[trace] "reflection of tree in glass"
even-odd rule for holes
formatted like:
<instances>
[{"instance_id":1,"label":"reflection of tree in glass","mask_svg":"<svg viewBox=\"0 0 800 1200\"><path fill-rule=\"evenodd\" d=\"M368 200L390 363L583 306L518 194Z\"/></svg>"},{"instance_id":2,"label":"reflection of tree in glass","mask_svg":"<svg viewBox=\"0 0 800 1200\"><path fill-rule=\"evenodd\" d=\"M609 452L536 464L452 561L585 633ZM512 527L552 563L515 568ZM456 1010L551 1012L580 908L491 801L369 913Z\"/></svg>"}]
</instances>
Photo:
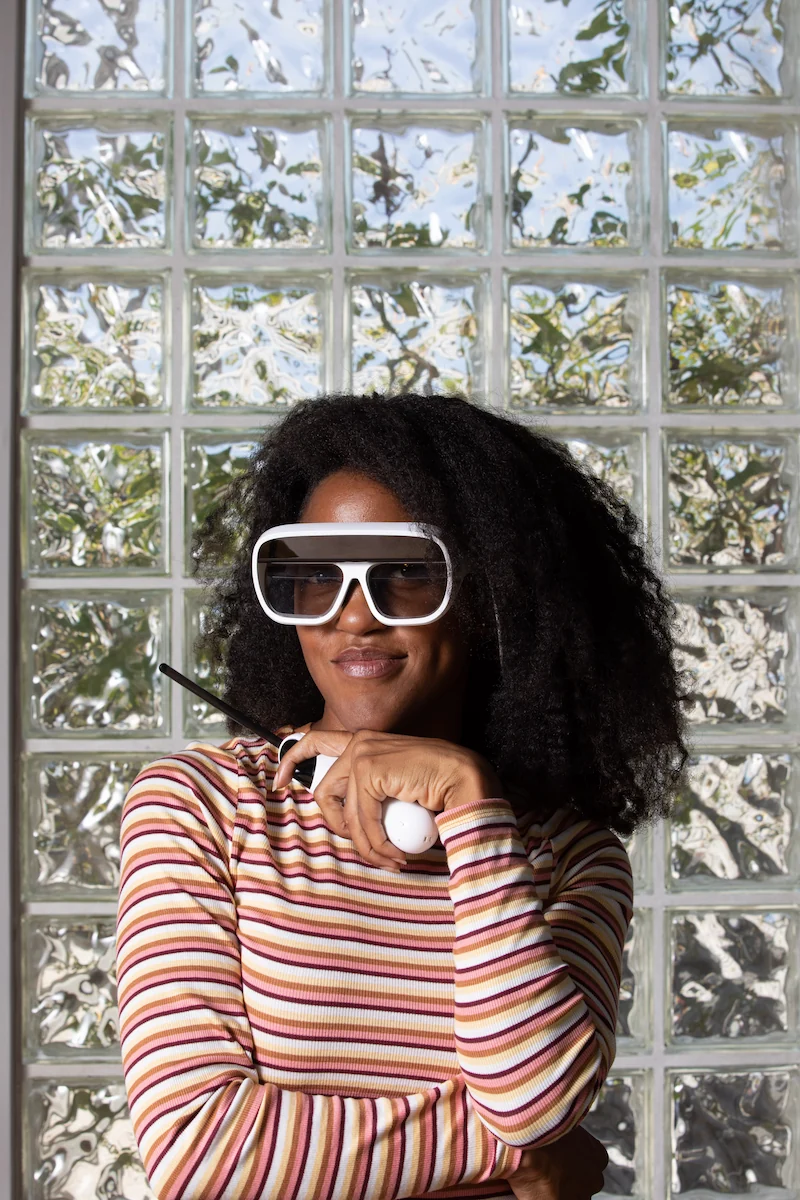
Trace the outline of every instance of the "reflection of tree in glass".
<instances>
[{"instance_id":1,"label":"reflection of tree in glass","mask_svg":"<svg viewBox=\"0 0 800 1200\"><path fill-rule=\"evenodd\" d=\"M363 324L359 332L359 342L373 342L373 347L357 345L353 371L356 376L371 364L380 361L383 379L381 389L387 391L432 393L436 384L439 391L460 393L471 386L470 353L477 339L477 321L465 295L457 298L462 314L434 312L423 296L428 289L416 282L399 282L389 290L362 284L360 288L378 319L373 325ZM433 355L438 350L449 358L462 357L464 365L460 373L437 365ZM411 322L403 328L399 328L403 315ZM390 310L392 306L400 310L397 321ZM445 342L455 343L448 353ZM399 347L399 353L390 352L395 347Z\"/></svg>"},{"instance_id":2,"label":"reflection of tree in glass","mask_svg":"<svg viewBox=\"0 0 800 1200\"><path fill-rule=\"evenodd\" d=\"M781 92L778 70L784 38L784 28L779 19L781 5L772 0L673 0L669 6L670 29L667 50L666 73L668 88L671 92L684 94L749 93L764 96L776 96Z\"/></svg>"},{"instance_id":3,"label":"reflection of tree in glass","mask_svg":"<svg viewBox=\"0 0 800 1200\"><path fill-rule=\"evenodd\" d=\"M161 292L159 286L86 283L74 288L45 284L39 285L35 316L33 402L37 408L72 407L104 408L157 407L162 403L160 370L162 355Z\"/></svg>"},{"instance_id":4,"label":"reflection of tree in glass","mask_svg":"<svg viewBox=\"0 0 800 1200\"><path fill-rule=\"evenodd\" d=\"M159 566L162 542L161 445L141 446L97 441L68 446L36 442L31 448L33 527L31 532L42 567L51 568L66 567L146 569Z\"/></svg>"},{"instance_id":5,"label":"reflection of tree in glass","mask_svg":"<svg viewBox=\"0 0 800 1200\"><path fill-rule=\"evenodd\" d=\"M86 23L95 27L87 29L78 17L64 10L69 7L63 0L43 0L39 17L39 35L44 49L40 77L49 89L70 89L70 64L78 77L71 80L71 88L94 91L123 88L143 90L163 85L160 50L153 26L163 28L163 10L160 5L153 5L144 20L148 35L141 63L136 59L140 41L136 26L140 5L138 0L126 3L117 3L100 0L94 15L88 13L89 5L73 5L73 11L91 19ZM110 23L120 44L107 44L111 35ZM70 62L63 61L52 45L61 49ZM91 47L84 55L76 54L77 47ZM92 75L92 63L96 54L97 64ZM121 77L129 75L130 83ZM148 69L154 78L148 79Z\"/></svg>"},{"instance_id":6,"label":"reflection of tree in glass","mask_svg":"<svg viewBox=\"0 0 800 1200\"><path fill-rule=\"evenodd\" d=\"M784 914L751 915L696 914L676 921L674 926L673 995L673 1031L676 1036L696 1038L723 1037L734 1039L783 1032L786 1028L785 975L786 971L788 916Z\"/></svg>"},{"instance_id":7,"label":"reflection of tree in glass","mask_svg":"<svg viewBox=\"0 0 800 1200\"><path fill-rule=\"evenodd\" d=\"M213 657L209 652L207 627L208 611L202 602L201 594L189 596L187 639L190 677L214 694L222 694L225 686L225 672L223 663L212 661ZM226 720L216 708L185 691L183 699L185 734L212 733L224 736L227 730Z\"/></svg>"},{"instance_id":8,"label":"reflection of tree in glass","mask_svg":"<svg viewBox=\"0 0 800 1200\"><path fill-rule=\"evenodd\" d=\"M160 606L131 605L122 600L69 599L39 600L34 603L34 628L32 632L32 722L40 732L103 729L123 731L161 729L164 723L160 677L157 671L163 633Z\"/></svg>"},{"instance_id":9,"label":"reflection of tree in glass","mask_svg":"<svg viewBox=\"0 0 800 1200\"><path fill-rule=\"evenodd\" d=\"M254 440L230 442L193 444L189 452L189 466L191 497L191 527L193 536L211 514L219 508L225 515L217 518L217 529L223 528L227 539L224 545L217 546L215 556L215 568L220 569L231 562L234 555L241 546L246 535L246 524L236 512L235 491L230 492L234 501L223 508L223 502L233 482L243 471L256 444ZM200 562L199 545L193 544L191 555L193 572L197 571ZM203 567L211 566L204 562Z\"/></svg>"},{"instance_id":10,"label":"reflection of tree in glass","mask_svg":"<svg viewBox=\"0 0 800 1200\"><path fill-rule=\"evenodd\" d=\"M45 1045L58 1054L79 1047L85 1053L101 1053L119 1044L119 1036L115 960L115 922L107 918L93 919L46 917L29 927L31 964L34 968L30 1002L33 1019L30 1031L37 1055Z\"/></svg>"},{"instance_id":11,"label":"reflection of tree in glass","mask_svg":"<svg viewBox=\"0 0 800 1200\"><path fill-rule=\"evenodd\" d=\"M676 1129L681 1131L675 1149L675 1177L679 1194L708 1189L712 1194L721 1193L757 1194L756 1184L775 1187L778 1195L786 1190L784 1169L793 1138L793 1131L786 1112L791 1078L787 1072L756 1070L746 1074L716 1069L710 1072L695 1069L693 1073L676 1078L674 1100Z\"/></svg>"},{"instance_id":12,"label":"reflection of tree in glass","mask_svg":"<svg viewBox=\"0 0 800 1200\"><path fill-rule=\"evenodd\" d=\"M762 405L777 406L782 404L781 354L785 336L785 323L781 289L761 289L744 283L715 283L706 291L689 287L671 286L668 292L670 404L708 406Z\"/></svg>"},{"instance_id":13,"label":"reflection of tree in glass","mask_svg":"<svg viewBox=\"0 0 800 1200\"><path fill-rule=\"evenodd\" d=\"M724 145L719 136L713 141L675 131L670 136L673 150L685 158L694 150L694 158L685 170L670 171L672 187L678 190L670 197L670 208L685 206L688 212L670 221L671 243L677 247L695 249L781 249L779 193L785 178L782 137L751 137L733 130L722 134L731 145Z\"/></svg>"},{"instance_id":14,"label":"reflection of tree in glass","mask_svg":"<svg viewBox=\"0 0 800 1200\"><path fill-rule=\"evenodd\" d=\"M682 442L672 443L669 452L670 562L675 565L738 566L780 565L786 561L785 530L790 494L786 473L786 452L784 447L752 443L721 442L711 445Z\"/></svg>"},{"instance_id":15,"label":"reflection of tree in glass","mask_svg":"<svg viewBox=\"0 0 800 1200\"><path fill-rule=\"evenodd\" d=\"M31 1078L28 1113L34 1131L37 1162L42 1164L49 1181L57 1178L57 1190L73 1189L72 1180L80 1178L80 1190L93 1197L134 1195L144 1197L151 1195L136 1143L127 1105L124 1082L80 1087L76 1078L63 1083L63 1076L56 1080ZM114 840L119 847L119 833Z\"/></svg>"},{"instance_id":16,"label":"reflection of tree in glass","mask_svg":"<svg viewBox=\"0 0 800 1200\"><path fill-rule=\"evenodd\" d=\"M617 1078L607 1079L597 1099L581 1125L607 1148L614 1147L613 1157L604 1171L605 1190L614 1196L628 1196L638 1191L635 1166L637 1129L630 1077ZM638 1130L639 1136L643 1136L643 1130Z\"/></svg>"},{"instance_id":17,"label":"reflection of tree in glass","mask_svg":"<svg viewBox=\"0 0 800 1200\"><path fill-rule=\"evenodd\" d=\"M707 590L700 597L677 603L677 661L689 688L683 710L692 723L784 723L787 715L786 667L789 651L789 636L786 617L788 603L785 593L775 601L745 597L716 595Z\"/></svg>"},{"instance_id":18,"label":"reflection of tree in glass","mask_svg":"<svg viewBox=\"0 0 800 1200\"><path fill-rule=\"evenodd\" d=\"M591 441L576 437L564 439L572 455L584 469L606 482L629 504L633 502L634 488L634 473L630 460L630 447L626 444L611 446L600 444L597 440Z\"/></svg>"},{"instance_id":19,"label":"reflection of tree in glass","mask_svg":"<svg viewBox=\"0 0 800 1200\"><path fill-rule=\"evenodd\" d=\"M518 157L511 171L511 224L518 232L517 245L578 245L582 243L599 247L624 246L628 244L628 225L621 196L607 189L614 175L631 176L631 161L614 162L610 157L604 162L593 164L589 180L577 184L576 190L559 196L558 205L563 211L554 221L549 232L533 233L525 229L525 210L534 197L535 190L546 183L546 175L540 170L548 155L548 145L540 146L535 132L531 130L523 153ZM551 128L545 137L540 135L543 142L566 146L587 137L587 131L568 128ZM577 237L574 227L582 210L590 213L588 229L584 238ZM541 151L538 161L526 172L524 168L528 157L536 150ZM593 206L599 204L616 206L617 211Z\"/></svg>"},{"instance_id":20,"label":"reflection of tree in glass","mask_svg":"<svg viewBox=\"0 0 800 1200\"><path fill-rule=\"evenodd\" d=\"M38 174L36 194L41 211L43 245L52 247L101 245L160 246L164 244L164 135L160 133L86 131L95 136L96 146L93 158L70 149L70 134L77 139L84 131L75 129L59 132L43 129L41 133L44 150L42 165ZM85 135L79 140L85 144Z\"/></svg>"},{"instance_id":21,"label":"reflection of tree in glass","mask_svg":"<svg viewBox=\"0 0 800 1200\"><path fill-rule=\"evenodd\" d=\"M542 288L520 286L512 289L511 318L512 336L517 343L512 352L512 399L516 408L533 404L567 406L590 404L613 407L630 406L631 400L628 379L628 363L631 351L633 332L627 317L628 294L585 284L569 284L555 292Z\"/></svg>"},{"instance_id":22,"label":"reflection of tree in glass","mask_svg":"<svg viewBox=\"0 0 800 1200\"><path fill-rule=\"evenodd\" d=\"M195 230L200 242L211 245L219 243L245 247L269 247L276 244L311 246L316 241L317 227L314 219L300 211L299 207L314 202L315 197L302 185L321 173L321 163L316 159L288 162L279 146L277 133L267 128L251 126L248 131L252 140L245 150L258 159L258 175L254 176L237 162L236 141L244 138L244 130L214 133L215 149L207 131L195 130ZM208 215L215 212L223 212L229 233L224 237L208 234ZM292 208L289 202L294 202L298 207Z\"/></svg>"},{"instance_id":23,"label":"reflection of tree in glass","mask_svg":"<svg viewBox=\"0 0 800 1200\"><path fill-rule=\"evenodd\" d=\"M316 392L320 384L322 336L318 294L312 287L276 287L268 290L253 284L233 284L216 287L197 284L193 294L193 407L215 408L284 406Z\"/></svg>"},{"instance_id":24,"label":"reflection of tree in glass","mask_svg":"<svg viewBox=\"0 0 800 1200\"><path fill-rule=\"evenodd\" d=\"M466 185L473 194L478 190L473 131L457 133L447 130L403 130L396 133L365 129L354 131L353 168L354 178L361 186L353 201L353 233L356 246L406 247L427 248L449 245L475 245L475 202L456 211L456 187L461 185L460 202ZM453 237L451 228L440 227L440 214L451 217L457 228ZM398 215L402 208L416 210L417 220L404 220ZM368 150L368 139L377 135L373 150Z\"/></svg>"},{"instance_id":25,"label":"reflection of tree in glass","mask_svg":"<svg viewBox=\"0 0 800 1200\"><path fill-rule=\"evenodd\" d=\"M626 73L629 54L627 42L630 32L630 25L627 18L625 0L604 0L595 7L590 23L575 34L574 39L578 51L585 46L590 53L594 47L586 43L600 43L602 50L584 59L576 59L563 66L556 76L551 74L554 91L565 94L576 94L580 95L606 92L609 86L609 75L612 71L623 83L627 82ZM546 3L560 3L567 9L570 0L546 0Z\"/></svg>"},{"instance_id":26,"label":"reflection of tree in glass","mask_svg":"<svg viewBox=\"0 0 800 1200\"><path fill-rule=\"evenodd\" d=\"M756 881L788 875L787 853L792 838L792 813L787 798L792 766L789 754L755 754L699 755L692 760L689 780L676 793L670 818L671 836L671 871L674 879L698 877Z\"/></svg>"}]
</instances>

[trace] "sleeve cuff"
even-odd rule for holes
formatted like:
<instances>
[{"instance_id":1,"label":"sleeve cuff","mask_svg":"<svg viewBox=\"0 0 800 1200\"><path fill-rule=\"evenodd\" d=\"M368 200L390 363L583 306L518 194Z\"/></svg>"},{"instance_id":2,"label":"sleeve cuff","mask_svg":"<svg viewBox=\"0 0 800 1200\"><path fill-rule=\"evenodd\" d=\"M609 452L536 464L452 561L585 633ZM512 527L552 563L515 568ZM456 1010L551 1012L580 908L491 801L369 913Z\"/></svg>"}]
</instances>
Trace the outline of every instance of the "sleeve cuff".
<instances>
[{"instance_id":1,"label":"sleeve cuff","mask_svg":"<svg viewBox=\"0 0 800 1200\"><path fill-rule=\"evenodd\" d=\"M433 814L443 843L445 839L465 829L477 827L486 824L496 825L502 823L511 825L514 829L518 828L515 813L509 801L501 797L470 801Z\"/></svg>"}]
</instances>

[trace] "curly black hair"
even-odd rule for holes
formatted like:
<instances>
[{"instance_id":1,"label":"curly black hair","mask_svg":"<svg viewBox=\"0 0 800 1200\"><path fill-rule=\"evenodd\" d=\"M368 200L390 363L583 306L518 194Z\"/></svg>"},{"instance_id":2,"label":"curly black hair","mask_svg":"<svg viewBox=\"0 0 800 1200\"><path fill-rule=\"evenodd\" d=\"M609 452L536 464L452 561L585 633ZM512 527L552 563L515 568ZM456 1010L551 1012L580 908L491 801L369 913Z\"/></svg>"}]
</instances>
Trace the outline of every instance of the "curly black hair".
<instances>
[{"instance_id":1,"label":"curly black hair","mask_svg":"<svg viewBox=\"0 0 800 1200\"><path fill-rule=\"evenodd\" d=\"M306 499L321 480L338 469L356 471L392 490L414 521L440 527L455 562L469 569L454 606L471 650L462 741L490 761L502 782L522 791L530 809L543 818L562 804L622 835L668 814L674 797L685 782L686 720L672 634L675 606L647 555L641 521L611 487L581 467L564 444L536 429L460 396L326 395L297 403L280 422L268 427L248 464L198 530L193 551L198 574L207 584L206 627L198 647L221 676L226 700L270 728L320 719L324 701L306 667L296 630L265 618L253 590L249 557L257 537L270 526L299 520Z\"/></svg>"}]
</instances>

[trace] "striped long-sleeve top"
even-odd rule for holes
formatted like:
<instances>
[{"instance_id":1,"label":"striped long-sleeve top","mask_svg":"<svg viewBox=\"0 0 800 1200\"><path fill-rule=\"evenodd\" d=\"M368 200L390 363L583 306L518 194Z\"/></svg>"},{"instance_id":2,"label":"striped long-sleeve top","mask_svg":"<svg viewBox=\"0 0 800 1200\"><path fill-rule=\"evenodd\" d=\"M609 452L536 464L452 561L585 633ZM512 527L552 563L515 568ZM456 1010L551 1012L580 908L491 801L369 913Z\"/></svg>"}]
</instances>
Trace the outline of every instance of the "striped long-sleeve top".
<instances>
[{"instance_id":1,"label":"striped long-sleeve top","mask_svg":"<svg viewBox=\"0 0 800 1200\"><path fill-rule=\"evenodd\" d=\"M364 862L351 841L330 831L310 792L297 783L271 791L277 751L261 739L236 738L219 747L196 742L141 771L123 803L116 945L121 1054L132 1126L146 1173L158 1200L374 1200L441 1195L491 1200L513 1195L506 1180L518 1169L524 1149L556 1140L584 1119L613 1062L623 944L632 912L632 880L627 852L616 835L564 808L542 823L517 815L504 797L472 801L435 814L440 841L397 873Z\"/></svg>"}]
</instances>

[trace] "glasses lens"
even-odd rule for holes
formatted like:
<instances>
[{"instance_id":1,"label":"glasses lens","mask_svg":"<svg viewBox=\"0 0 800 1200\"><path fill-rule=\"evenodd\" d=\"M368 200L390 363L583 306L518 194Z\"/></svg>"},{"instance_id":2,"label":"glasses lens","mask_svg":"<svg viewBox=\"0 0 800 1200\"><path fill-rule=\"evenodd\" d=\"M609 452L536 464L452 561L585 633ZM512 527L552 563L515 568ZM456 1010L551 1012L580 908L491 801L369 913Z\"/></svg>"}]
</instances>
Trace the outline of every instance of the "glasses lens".
<instances>
[{"instance_id":1,"label":"glasses lens","mask_svg":"<svg viewBox=\"0 0 800 1200\"><path fill-rule=\"evenodd\" d=\"M266 542L258 553L258 578L263 598L274 612L287 617L320 617L332 609L342 584L343 572L337 564L368 562L367 585L376 609L383 616L399 620L430 616L441 604L445 596L448 578L447 565L440 546L426 538L372 535L325 534L288 536Z\"/></svg>"},{"instance_id":2,"label":"glasses lens","mask_svg":"<svg viewBox=\"0 0 800 1200\"><path fill-rule=\"evenodd\" d=\"M322 615L330 609L335 600L341 585L343 576L338 566L330 563L275 559L260 562L263 594L269 606L281 615L310 617Z\"/></svg>"},{"instance_id":3,"label":"glasses lens","mask_svg":"<svg viewBox=\"0 0 800 1200\"><path fill-rule=\"evenodd\" d=\"M430 616L443 602L447 584L447 570L444 560L438 562L426 559L417 561L385 562L374 565L368 572L368 584L376 607L383 616L398 619Z\"/></svg>"}]
</instances>

